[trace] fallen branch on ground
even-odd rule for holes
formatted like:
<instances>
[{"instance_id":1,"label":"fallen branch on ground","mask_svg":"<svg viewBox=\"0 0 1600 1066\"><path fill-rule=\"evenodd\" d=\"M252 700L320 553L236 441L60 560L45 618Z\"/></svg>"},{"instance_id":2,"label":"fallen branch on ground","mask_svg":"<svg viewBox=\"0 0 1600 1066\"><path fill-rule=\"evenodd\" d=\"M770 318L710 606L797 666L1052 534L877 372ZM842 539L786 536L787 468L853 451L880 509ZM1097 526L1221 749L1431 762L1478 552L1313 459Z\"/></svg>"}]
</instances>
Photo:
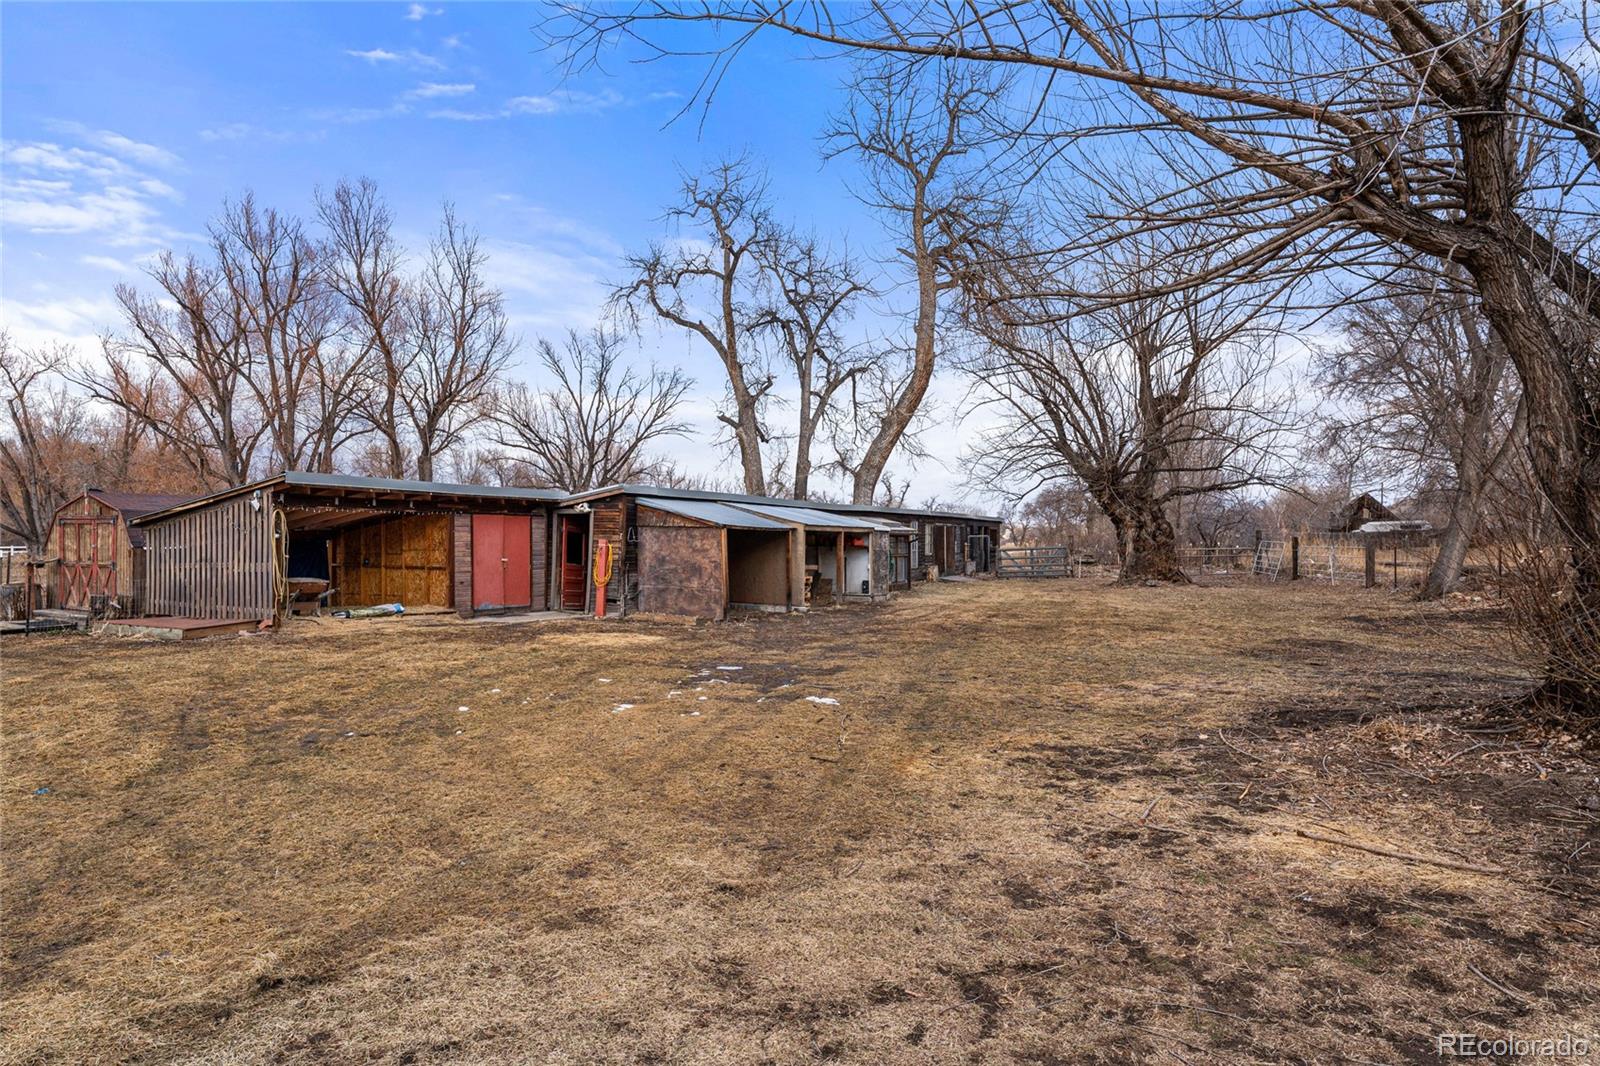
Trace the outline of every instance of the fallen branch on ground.
<instances>
[{"instance_id":1,"label":"fallen branch on ground","mask_svg":"<svg viewBox=\"0 0 1600 1066\"><path fill-rule=\"evenodd\" d=\"M1499 875L1509 875L1511 871L1501 867L1493 867L1430 857L1374 845L1368 845L1349 840L1317 833L1298 828L1295 835L1317 841L1346 847L1373 854L1405 861L1470 872Z\"/></svg>"}]
</instances>

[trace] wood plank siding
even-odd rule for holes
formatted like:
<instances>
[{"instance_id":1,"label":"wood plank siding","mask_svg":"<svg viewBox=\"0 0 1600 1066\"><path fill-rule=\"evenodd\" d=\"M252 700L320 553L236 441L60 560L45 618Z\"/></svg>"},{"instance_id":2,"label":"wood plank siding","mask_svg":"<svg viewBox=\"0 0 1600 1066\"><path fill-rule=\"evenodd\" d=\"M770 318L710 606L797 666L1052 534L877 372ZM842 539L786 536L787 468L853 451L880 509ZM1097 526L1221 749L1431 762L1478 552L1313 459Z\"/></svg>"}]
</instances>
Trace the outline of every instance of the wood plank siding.
<instances>
[{"instance_id":1,"label":"wood plank siding","mask_svg":"<svg viewBox=\"0 0 1600 1066\"><path fill-rule=\"evenodd\" d=\"M144 608L149 614L210 618L257 619L273 616L273 543L271 495L266 495L258 511L249 496L240 495L145 526L147 603Z\"/></svg>"},{"instance_id":2,"label":"wood plank siding","mask_svg":"<svg viewBox=\"0 0 1600 1066\"><path fill-rule=\"evenodd\" d=\"M595 550L600 539L609 541L614 560L612 580L606 585L606 599L608 606L614 604L621 606L626 591L629 565L626 536L627 520L627 500L617 499L593 504L591 532L586 565L592 569Z\"/></svg>"},{"instance_id":3,"label":"wood plank siding","mask_svg":"<svg viewBox=\"0 0 1600 1066\"><path fill-rule=\"evenodd\" d=\"M454 607L451 566L451 515L416 515L383 519L338 531L333 540L332 581L337 591L330 602L338 606L364 606L397 601L409 607L424 605Z\"/></svg>"},{"instance_id":4,"label":"wood plank siding","mask_svg":"<svg viewBox=\"0 0 1600 1066\"><path fill-rule=\"evenodd\" d=\"M719 620L725 616L728 594L726 579L726 530L642 506L638 507L639 610Z\"/></svg>"}]
</instances>

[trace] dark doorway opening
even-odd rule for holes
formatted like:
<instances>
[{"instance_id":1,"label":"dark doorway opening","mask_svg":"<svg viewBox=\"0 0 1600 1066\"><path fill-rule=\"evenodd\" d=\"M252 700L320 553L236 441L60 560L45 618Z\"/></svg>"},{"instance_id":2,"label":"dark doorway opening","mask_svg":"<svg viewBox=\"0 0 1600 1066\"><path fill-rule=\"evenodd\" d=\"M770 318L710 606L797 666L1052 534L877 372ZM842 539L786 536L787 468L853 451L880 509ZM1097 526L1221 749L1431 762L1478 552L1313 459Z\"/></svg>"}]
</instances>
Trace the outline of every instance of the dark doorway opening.
<instances>
[{"instance_id":1,"label":"dark doorway opening","mask_svg":"<svg viewBox=\"0 0 1600 1066\"><path fill-rule=\"evenodd\" d=\"M562 610L582 611L587 608L588 516L562 515L560 522L559 602Z\"/></svg>"}]
</instances>

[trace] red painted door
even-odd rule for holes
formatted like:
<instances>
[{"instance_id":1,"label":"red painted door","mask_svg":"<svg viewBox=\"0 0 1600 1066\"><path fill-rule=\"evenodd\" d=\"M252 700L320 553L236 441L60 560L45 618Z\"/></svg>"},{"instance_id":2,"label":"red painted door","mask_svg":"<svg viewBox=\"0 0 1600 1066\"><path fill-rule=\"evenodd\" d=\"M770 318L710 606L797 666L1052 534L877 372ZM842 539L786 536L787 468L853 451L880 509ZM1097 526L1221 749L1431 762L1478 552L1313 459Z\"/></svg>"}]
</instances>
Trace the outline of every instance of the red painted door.
<instances>
[{"instance_id":1,"label":"red painted door","mask_svg":"<svg viewBox=\"0 0 1600 1066\"><path fill-rule=\"evenodd\" d=\"M472 604L475 610L502 606L505 598L504 529L500 515L473 515L472 544L473 565Z\"/></svg>"},{"instance_id":2,"label":"red painted door","mask_svg":"<svg viewBox=\"0 0 1600 1066\"><path fill-rule=\"evenodd\" d=\"M561 590L561 608L567 610L583 611L586 607L586 566L588 557L586 520L564 517L562 521Z\"/></svg>"},{"instance_id":3,"label":"red painted door","mask_svg":"<svg viewBox=\"0 0 1600 1066\"><path fill-rule=\"evenodd\" d=\"M532 602L531 547L531 518L527 516L502 515L504 574L504 602L508 607L529 608Z\"/></svg>"},{"instance_id":4,"label":"red painted door","mask_svg":"<svg viewBox=\"0 0 1600 1066\"><path fill-rule=\"evenodd\" d=\"M531 605L531 519L527 516L473 515L473 607L477 610L505 608L524 608Z\"/></svg>"}]
</instances>

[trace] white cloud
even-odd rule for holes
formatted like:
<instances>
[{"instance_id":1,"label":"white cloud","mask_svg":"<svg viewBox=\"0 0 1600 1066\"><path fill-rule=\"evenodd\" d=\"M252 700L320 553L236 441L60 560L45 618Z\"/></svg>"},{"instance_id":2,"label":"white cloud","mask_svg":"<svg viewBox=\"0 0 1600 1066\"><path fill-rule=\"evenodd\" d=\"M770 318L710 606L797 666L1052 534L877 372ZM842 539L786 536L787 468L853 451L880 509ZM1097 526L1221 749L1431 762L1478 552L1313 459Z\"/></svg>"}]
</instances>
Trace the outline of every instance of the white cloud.
<instances>
[{"instance_id":1,"label":"white cloud","mask_svg":"<svg viewBox=\"0 0 1600 1066\"><path fill-rule=\"evenodd\" d=\"M30 302L8 298L0 300L0 317L15 343L24 348L42 347L59 343L69 345L84 355L99 351L99 336L120 321L118 305L108 296L91 297L70 296L44 299Z\"/></svg>"},{"instance_id":2,"label":"white cloud","mask_svg":"<svg viewBox=\"0 0 1600 1066\"><path fill-rule=\"evenodd\" d=\"M95 129L79 122L55 120L48 123L50 128L82 143L98 148L116 158L130 163L167 169L177 169L181 164L179 157L168 150L136 140L111 130Z\"/></svg>"},{"instance_id":3,"label":"white cloud","mask_svg":"<svg viewBox=\"0 0 1600 1066\"><path fill-rule=\"evenodd\" d=\"M134 273L138 270L134 263L103 255L82 255L79 261L85 265L110 272L125 275Z\"/></svg>"},{"instance_id":4,"label":"white cloud","mask_svg":"<svg viewBox=\"0 0 1600 1066\"><path fill-rule=\"evenodd\" d=\"M204 141L213 142L253 141L267 143L283 143L295 141L321 140L327 135L321 130L304 131L267 129L248 122L231 122L201 129L197 135Z\"/></svg>"},{"instance_id":5,"label":"white cloud","mask_svg":"<svg viewBox=\"0 0 1600 1066\"><path fill-rule=\"evenodd\" d=\"M546 94L517 96L508 100L499 108L472 110L444 108L429 112L427 117L446 120L478 122L529 116L547 116L561 114L595 114L641 102L627 97L616 91L608 89L597 93L575 90L567 90ZM642 100L654 100L677 94L653 93Z\"/></svg>"},{"instance_id":6,"label":"white cloud","mask_svg":"<svg viewBox=\"0 0 1600 1066\"><path fill-rule=\"evenodd\" d=\"M476 91L476 86L471 83L447 83L425 82L406 92L405 97L411 99L431 99L455 97L470 95Z\"/></svg>"},{"instance_id":7,"label":"white cloud","mask_svg":"<svg viewBox=\"0 0 1600 1066\"><path fill-rule=\"evenodd\" d=\"M374 66L392 64L415 69L442 69L443 65L439 60L415 49L408 49L402 52L381 48L364 50L346 49L346 55L363 60Z\"/></svg>"},{"instance_id":8,"label":"white cloud","mask_svg":"<svg viewBox=\"0 0 1600 1066\"><path fill-rule=\"evenodd\" d=\"M505 117L501 112L468 111L454 108L442 108L427 112L427 117L435 119L472 122L489 121Z\"/></svg>"},{"instance_id":9,"label":"white cloud","mask_svg":"<svg viewBox=\"0 0 1600 1066\"><path fill-rule=\"evenodd\" d=\"M494 236L484 238L489 278L506 294L507 312L528 341L536 334L553 334L569 328L587 328L599 321L610 292L610 279L623 252L620 244L609 234L509 194L497 198Z\"/></svg>"},{"instance_id":10,"label":"white cloud","mask_svg":"<svg viewBox=\"0 0 1600 1066\"><path fill-rule=\"evenodd\" d=\"M103 150L43 141L5 142L0 151L4 166L0 181L0 225L32 232L54 234L97 234L113 246L146 245L173 237L173 230L162 222L160 202L181 200L175 187L141 169L148 163L172 170L180 165L177 155L106 130L94 130L73 123L56 123L57 128L71 132Z\"/></svg>"},{"instance_id":11,"label":"white cloud","mask_svg":"<svg viewBox=\"0 0 1600 1066\"><path fill-rule=\"evenodd\" d=\"M597 94L577 90L562 91L550 94L518 96L508 101L506 107L511 114L524 114L545 115L563 112L576 112L593 113L617 107L628 101L616 90L608 89Z\"/></svg>"},{"instance_id":12,"label":"white cloud","mask_svg":"<svg viewBox=\"0 0 1600 1066\"><path fill-rule=\"evenodd\" d=\"M147 165L165 168L175 168L179 161L176 155L164 149L134 140L112 132L102 130L92 132L89 139L117 156Z\"/></svg>"},{"instance_id":13,"label":"white cloud","mask_svg":"<svg viewBox=\"0 0 1600 1066\"><path fill-rule=\"evenodd\" d=\"M401 17L408 21L420 21L429 16L443 15L442 9L430 9L423 4L414 2L409 4L406 13Z\"/></svg>"}]
</instances>

